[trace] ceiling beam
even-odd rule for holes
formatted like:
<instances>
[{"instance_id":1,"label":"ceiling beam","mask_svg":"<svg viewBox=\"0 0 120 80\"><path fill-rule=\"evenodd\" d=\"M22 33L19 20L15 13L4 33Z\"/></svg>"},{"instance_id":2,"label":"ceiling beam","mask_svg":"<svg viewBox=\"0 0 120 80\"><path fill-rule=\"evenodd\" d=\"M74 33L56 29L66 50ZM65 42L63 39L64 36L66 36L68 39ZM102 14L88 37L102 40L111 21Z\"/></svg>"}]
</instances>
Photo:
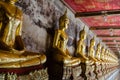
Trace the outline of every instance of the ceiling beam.
<instances>
[{"instance_id":1,"label":"ceiling beam","mask_svg":"<svg viewBox=\"0 0 120 80\"><path fill-rule=\"evenodd\" d=\"M108 46L110 48L115 47L117 46ZM119 48L120 48L120 46L116 47Z\"/></svg>"},{"instance_id":2,"label":"ceiling beam","mask_svg":"<svg viewBox=\"0 0 120 80\"><path fill-rule=\"evenodd\" d=\"M104 43L110 47L115 46L116 46L116 44L106 43ZM119 44L120 46L120 43Z\"/></svg>"},{"instance_id":3,"label":"ceiling beam","mask_svg":"<svg viewBox=\"0 0 120 80\"><path fill-rule=\"evenodd\" d=\"M116 44L105 44L108 46L116 46Z\"/></svg>"},{"instance_id":4,"label":"ceiling beam","mask_svg":"<svg viewBox=\"0 0 120 80\"><path fill-rule=\"evenodd\" d=\"M105 42L105 44L120 44L120 42Z\"/></svg>"},{"instance_id":5,"label":"ceiling beam","mask_svg":"<svg viewBox=\"0 0 120 80\"><path fill-rule=\"evenodd\" d=\"M118 50L117 46L116 48L111 48L109 49Z\"/></svg>"},{"instance_id":6,"label":"ceiling beam","mask_svg":"<svg viewBox=\"0 0 120 80\"><path fill-rule=\"evenodd\" d=\"M120 37L120 35L112 35L114 36L108 35L104 35L104 32L103 35L97 35L97 37L114 37L112 38L116 37Z\"/></svg>"},{"instance_id":7,"label":"ceiling beam","mask_svg":"<svg viewBox=\"0 0 120 80\"><path fill-rule=\"evenodd\" d=\"M115 47L117 46L115 45L107 45L109 49L109 47ZM120 46L116 47L118 48L120 48Z\"/></svg>"},{"instance_id":8,"label":"ceiling beam","mask_svg":"<svg viewBox=\"0 0 120 80\"><path fill-rule=\"evenodd\" d=\"M101 38L103 40L117 40L119 43L120 38L118 37L98 37Z\"/></svg>"},{"instance_id":9,"label":"ceiling beam","mask_svg":"<svg viewBox=\"0 0 120 80\"><path fill-rule=\"evenodd\" d=\"M112 50L119 50L116 48L109 48Z\"/></svg>"},{"instance_id":10,"label":"ceiling beam","mask_svg":"<svg viewBox=\"0 0 120 80\"><path fill-rule=\"evenodd\" d=\"M101 40L104 42L114 42L114 40ZM116 40L116 42L120 42L120 40Z\"/></svg>"},{"instance_id":11,"label":"ceiling beam","mask_svg":"<svg viewBox=\"0 0 120 80\"><path fill-rule=\"evenodd\" d=\"M117 46L110 46L107 48L120 48L120 46L116 47Z\"/></svg>"},{"instance_id":12,"label":"ceiling beam","mask_svg":"<svg viewBox=\"0 0 120 80\"><path fill-rule=\"evenodd\" d=\"M112 49L118 49L116 48L109 48Z\"/></svg>"},{"instance_id":13,"label":"ceiling beam","mask_svg":"<svg viewBox=\"0 0 120 80\"><path fill-rule=\"evenodd\" d=\"M120 14L120 10L107 10L105 11L97 11L85 12L77 12L75 13L75 17L85 17L94 16L107 15L105 14L109 15Z\"/></svg>"},{"instance_id":14,"label":"ceiling beam","mask_svg":"<svg viewBox=\"0 0 120 80\"><path fill-rule=\"evenodd\" d=\"M118 50L116 49L109 49L114 52L118 52Z\"/></svg>"},{"instance_id":15,"label":"ceiling beam","mask_svg":"<svg viewBox=\"0 0 120 80\"><path fill-rule=\"evenodd\" d=\"M118 46L111 47L113 46L109 47L109 48L113 49L116 48L120 48L120 46L116 47Z\"/></svg>"},{"instance_id":16,"label":"ceiling beam","mask_svg":"<svg viewBox=\"0 0 120 80\"><path fill-rule=\"evenodd\" d=\"M117 47L115 46L108 46L108 48L113 47Z\"/></svg>"},{"instance_id":17,"label":"ceiling beam","mask_svg":"<svg viewBox=\"0 0 120 80\"><path fill-rule=\"evenodd\" d=\"M120 26L95 26L88 28L91 30L103 30L114 29L115 30L116 28L116 30L120 29Z\"/></svg>"},{"instance_id":18,"label":"ceiling beam","mask_svg":"<svg viewBox=\"0 0 120 80\"><path fill-rule=\"evenodd\" d=\"M114 51L114 53L118 54L119 52L118 51Z\"/></svg>"},{"instance_id":19,"label":"ceiling beam","mask_svg":"<svg viewBox=\"0 0 120 80\"><path fill-rule=\"evenodd\" d=\"M101 40L104 42L113 42L113 40Z\"/></svg>"}]
</instances>

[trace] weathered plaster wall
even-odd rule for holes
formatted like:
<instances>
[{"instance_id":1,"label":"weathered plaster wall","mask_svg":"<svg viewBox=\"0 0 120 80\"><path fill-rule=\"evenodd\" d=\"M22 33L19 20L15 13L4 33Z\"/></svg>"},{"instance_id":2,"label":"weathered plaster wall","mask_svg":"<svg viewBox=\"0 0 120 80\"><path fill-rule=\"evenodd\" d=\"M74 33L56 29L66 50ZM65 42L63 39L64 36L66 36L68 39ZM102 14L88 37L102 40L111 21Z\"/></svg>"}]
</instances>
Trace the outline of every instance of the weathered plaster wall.
<instances>
[{"instance_id":1,"label":"weathered plaster wall","mask_svg":"<svg viewBox=\"0 0 120 80\"><path fill-rule=\"evenodd\" d=\"M45 52L46 50L53 41L53 39L51 39L54 34L54 30L58 28L59 25L58 24L59 17L63 14L66 9L68 10L68 16L70 20L70 24L68 29L66 31L69 37L68 46L69 51L73 54L75 50L76 42L79 38L79 34L80 30L82 30L85 24L79 19L75 18L73 13L68 9L65 6L60 0L19 0L17 4L16 5L20 8L21 8L24 14L23 17L23 36L22 36L27 49L27 50L39 52ZM89 46L89 40L93 35L93 33L88 30L88 27L86 27L86 32L89 32L88 38L87 38L86 42Z\"/></svg>"}]
</instances>

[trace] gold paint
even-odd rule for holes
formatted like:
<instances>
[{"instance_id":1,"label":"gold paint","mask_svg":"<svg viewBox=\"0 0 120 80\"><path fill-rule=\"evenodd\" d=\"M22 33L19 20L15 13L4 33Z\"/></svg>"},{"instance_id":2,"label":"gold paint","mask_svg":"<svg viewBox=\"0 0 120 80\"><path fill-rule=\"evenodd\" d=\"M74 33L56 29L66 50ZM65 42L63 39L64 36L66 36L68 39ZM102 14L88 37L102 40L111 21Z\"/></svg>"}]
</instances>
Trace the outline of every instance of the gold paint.
<instances>
[{"instance_id":1,"label":"gold paint","mask_svg":"<svg viewBox=\"0 0 120 80\"><path fill-rule=\"evenodd\" d=\"M19 9L14 5L17 0L6 0L4 1L0 1L0 68L17 68L26 67L42 64L46 62L46 56L43 54L40 55L39 53L35 53L26 51L21 37L22 29L22 25L23 19L22 21L23 15L21 14L23 14L21 10Z\"/></svg>"},{"instance_id":2,"label":"gold paint","mask_svg":"<svg viewBox=\"0 0 120 80\"><path fill-rule=\"evenodd\" d=\"M95 59L95 52L94 48L95 44L95 38L93 37L90 41L89 53L87 54L89 54L89 58L94 61L95 61L96 63L97 59Z\"/></svg>"},{"instance_id":3,"label":"gold paint","mask_svg":"<svg viewBox=\"0 0 120 80\"><path fill-rule=\"evenodd\" d=\"M97 45L96 56L97 59L100 60L101 48L101 44L99 42Z\"/></svg>"},{"instance_id":4,"label":"gold paint","mask_svg":"<svg viewBox=\"0 0 120 80\"><path fill-rule=\"evenodd\" d=\"M104 61L104 57L105 49L103 46L102 49L100 57L101 60Z\"/></svg>"},{"instance_id":5,"label":"gold paint","mask_svg":"<svg viewBox=\"0 0 120 80\"><path fill-rule=\"evenodd\" d=\"M85 49L86 51L86 46L84 40L85 40L87 35L85 31L85 26L84 29L81 31L80 32L79 36L80 38L77 45L77 49L76 53L77 57L79 57L82 61L83 62L89 59L86 57Z\"/></svg>"},{"instance_id":6,"label":"gold paint","mask_svg":"<svg viewBox=\"0 0 120 80\"><path fill-rule=\"evenodd\" d=\"M60 17L59 22L59 29L55 31L54 41L53 44L54 51L55 55L54 53L54 59L58 61L58 62L62 62L65 66L71 66L78 65L80 63L80 59L78 58L72 57L67 49L66 45L67 46L68 37L66 33L65 32L66 29L68 28L69 20L67 16L67 11L65 11L64 15Z\"/></svg>"}]
</instances>

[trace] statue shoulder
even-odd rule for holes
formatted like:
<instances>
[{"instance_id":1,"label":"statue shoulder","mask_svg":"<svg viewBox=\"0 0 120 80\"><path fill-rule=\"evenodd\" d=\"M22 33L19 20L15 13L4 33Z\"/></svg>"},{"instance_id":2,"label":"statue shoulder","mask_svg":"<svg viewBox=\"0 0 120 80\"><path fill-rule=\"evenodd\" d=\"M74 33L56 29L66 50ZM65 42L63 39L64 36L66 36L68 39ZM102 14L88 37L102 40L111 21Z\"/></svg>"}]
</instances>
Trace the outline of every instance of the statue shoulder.
<instances>
[{"instance_id":1,"label":"statue shoulder","mask_svg":"<svg viewBox=\"0 0 120 80\"><path fill-rule=\"evenodd\" d=\"M4 12L11 16L15 16L15 14L17 18L21 19L23 14L22 10L20 10L17 6L6 3L2 1L0 1L0 7L3 11L4 8ZM0 11L1 11L1 10L0 9Z\"/></svg>"},{"instance_id":2,"label":"statue shoulder","mask_svg":"<svg viewBox=\"0 0 120 80\"><path fill-rule=\"evenodd\" d=\"M17 13L16 17L21 18L23 18L23 14L22 10L21 10L17 7L16 6L17 12Z\"/></svg>"},{"instance_id":3,"label":"statue shoulder","mask_svg":"<svg viewBox=\"0 0 120 80\"><path fill-rule=\"evenodd\" d=\"M62 33L61 30L57 29L56 31L55 29L55 34L59 34Z\"/></svg>"}]
</instances>

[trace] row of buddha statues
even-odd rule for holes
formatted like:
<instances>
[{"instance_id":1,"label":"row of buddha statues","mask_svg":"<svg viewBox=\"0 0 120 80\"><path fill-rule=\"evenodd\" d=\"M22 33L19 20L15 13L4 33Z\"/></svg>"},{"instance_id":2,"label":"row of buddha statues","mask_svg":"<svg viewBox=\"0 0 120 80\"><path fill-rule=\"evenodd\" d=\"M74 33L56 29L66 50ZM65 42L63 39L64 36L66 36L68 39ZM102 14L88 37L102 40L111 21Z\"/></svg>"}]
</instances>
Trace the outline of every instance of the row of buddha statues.
<instances>
[{"instance_id":1,"label":"row of buddha statues","mask_svg":"<svg viewBox=\"0 0 120 80\"><path fill-rule=\"evenodd\" d=\"M95 43L95 38L93 38L90 40L90 44L87 56L85 51L86 49L86 45L84 41L86 39L87 35L84 28L81 32L80 30L79 37L80 37L77 43L77 47L76 52L74 57L70 55L70 54L67 48L68 37L65 31L68 27L69 23L69 20L67 16L67 11L65 11L64 15L61 16L59 20L59 29L56 30L55 33L52 47L53 53L53 60L57 62L58 63L62 63L64 67L69 67L69 68L77 66L80 66L81 68L81 72L78 72L79 76L80 76L85 80L93 80L104 73L100 74L99 74L100 72L105 70L106 69L114 67L118 65L118 59L115 55L111 54L110 50L106 49L99 43L97 45L97 50L94 49ZM26 50L21 37L22 33L23 14L21 10L15 6L15 3L18 1L16 0L1 0L0 3L0 68L21 68L34 66L43 64L45 63L47 59L46 55L42 53L38 53L32 52ZM95 73L96 75L96 76L94 75Z\"/></svg>"},{"instance_id":2,"label":"row of buddha statues","mask_svg":"<svg viewBox=\"0 0 120 80\"><path fill-rule=\"evenodd\" d=\"M79 35L79 39L77 43L77 48L75 54L75 56L74 57L70 55L70 54L67 48L66 49L68 39L67 34L65 32L66 29L68 28L69 20L66 14L68 13L66 11L64 15L60 17L59 22L59 28L60 29L56 30L54 38L53 46L55 54L54 55L54 59L59 62L61 62L65 65L63 66L75 66L79 65L81 66L81 70L82 70L80 75L80 77L81 75L84 80L94 80L100 78L98 77L104 75L104 72L108 69L109 69L118 65L118 59L116 55L115 57L115 55L111 53L111 51L103 46L102 46L100 42L97 45L97 50L94 49L95 45L95 37L94 37L90 40L90 44L87 54L86 51L86 47L85 40L87 36L87 33L85 31L85 27L84 29L80 31ZM103 74L102 72L103 70Z\"/></svg>"}]
</instances>

